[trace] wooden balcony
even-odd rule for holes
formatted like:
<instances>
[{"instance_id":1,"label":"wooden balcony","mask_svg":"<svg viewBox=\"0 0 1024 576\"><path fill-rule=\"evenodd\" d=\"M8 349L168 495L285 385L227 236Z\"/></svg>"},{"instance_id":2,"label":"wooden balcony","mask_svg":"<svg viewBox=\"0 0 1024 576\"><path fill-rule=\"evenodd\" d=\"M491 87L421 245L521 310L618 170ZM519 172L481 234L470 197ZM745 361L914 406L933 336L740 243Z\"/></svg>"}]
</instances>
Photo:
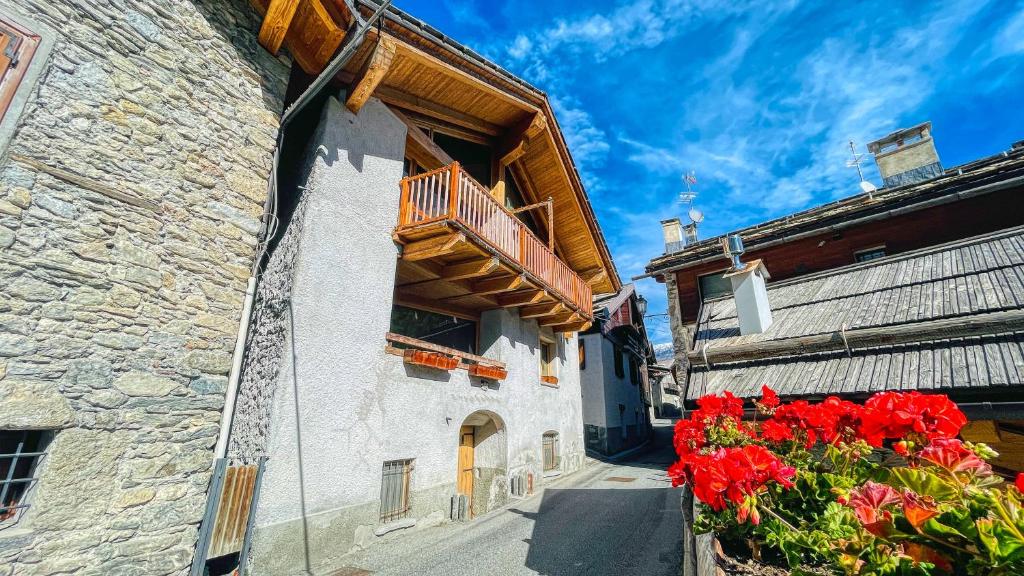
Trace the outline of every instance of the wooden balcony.
<instances>
[{"instance_id":1,"label":"wooden balcony","mask_svg":"<svg viewBox=\"0 0 1024 576\"><path fill-rule=\"evenodd\" d=\"M590 286L560 259L517 217L493 198L488 191L455 164L402 180L399 222L395 232L396 240L404 245L398 273L397 300L408 304L428 305L434 308L471 313L503 307L519 307L523 318L536 318L542 326L550 326L557 332L571 332L585 329L592 320L592 291Z\"/></svg>"}]
</instances>

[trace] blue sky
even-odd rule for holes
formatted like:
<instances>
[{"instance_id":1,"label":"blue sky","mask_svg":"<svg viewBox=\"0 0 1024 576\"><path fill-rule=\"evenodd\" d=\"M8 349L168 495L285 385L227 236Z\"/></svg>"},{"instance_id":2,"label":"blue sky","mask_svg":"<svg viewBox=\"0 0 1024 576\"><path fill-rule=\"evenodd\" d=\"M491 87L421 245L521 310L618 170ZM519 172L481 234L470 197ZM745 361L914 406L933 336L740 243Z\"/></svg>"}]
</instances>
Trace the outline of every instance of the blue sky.
<instances>
[{"instance_id":1,"label":"blue sky","mask_svg":"<svg viewBox=\"0 0 1024 576\"><path fill-rule=\"evenodd\" d=\"M659 221L685 212L677 200L683 171L694 170L698 179L696 204L707 216L699 231L702 239L858 192L856 173L845 166L850 138L861 145L896 129L931 119L939 155L947 167L999 152L1024 137L1024 0L818 2L721 0L528 1L396 0L397 5L533 83L551 98L624 282L641 273L646 262L663 252ZM651 303L649 315L666 311L664 286L646 279L638 287ZM647 324L654 342L669 341L667 321L653 317ZM881 185L872 162L868 162L868 176Z\"/></svg>"}]
</instances>

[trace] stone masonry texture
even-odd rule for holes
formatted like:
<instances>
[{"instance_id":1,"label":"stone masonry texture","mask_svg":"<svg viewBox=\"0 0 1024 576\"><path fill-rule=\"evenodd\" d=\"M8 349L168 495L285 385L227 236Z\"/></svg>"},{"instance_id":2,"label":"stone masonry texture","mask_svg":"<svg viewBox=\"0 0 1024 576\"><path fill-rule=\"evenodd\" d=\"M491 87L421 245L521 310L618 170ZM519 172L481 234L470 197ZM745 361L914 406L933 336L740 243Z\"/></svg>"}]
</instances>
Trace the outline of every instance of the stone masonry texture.
<instances>
[{"instance_id":1,"label":"stone masonry texture","mask_svg":"<svg viewBox=\"0 0 1024 576\"><path fill-rule=\"evenodd\" d=\"M0 529L0 575L185 575L191 562L205 502L234 341L256 244L289 66L257 45L258 16L246 0L0 0L0 14L21 18L54 41L42 74L20 88L31 93L0 161L0 430L47 429L56 431L29 497L31 505L16 525Z\"/></svg>"}]
</instances>

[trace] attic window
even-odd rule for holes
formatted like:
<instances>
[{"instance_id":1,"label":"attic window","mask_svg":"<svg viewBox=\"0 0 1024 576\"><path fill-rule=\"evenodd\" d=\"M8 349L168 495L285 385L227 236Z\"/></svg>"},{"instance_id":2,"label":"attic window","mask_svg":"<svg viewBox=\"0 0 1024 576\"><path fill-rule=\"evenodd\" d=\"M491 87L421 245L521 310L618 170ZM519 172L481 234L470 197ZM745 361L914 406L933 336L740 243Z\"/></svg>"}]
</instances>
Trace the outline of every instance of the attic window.
<instances>
[{"instance_id":1,"label":"attic window","mask_svg":"<svg viewBox=\"0 0 1024 576\"><path fill-rule=\"evenodd\" d=\"M858 251L854 253L856 263L857 262L865 262L882 258L886 256L885 245Z\"/></svg>"},{"instance_id":2,"label":"attic window","mask_svg":"<svg viewBox=\"0 0 1024 576\"><path fill-rule=\"evenodd\" d=\"M4 118L24 77L33 56L41 40L39 36L20 26L4 15L0 15L0 121Z\"/></svg>"}]
</instances>

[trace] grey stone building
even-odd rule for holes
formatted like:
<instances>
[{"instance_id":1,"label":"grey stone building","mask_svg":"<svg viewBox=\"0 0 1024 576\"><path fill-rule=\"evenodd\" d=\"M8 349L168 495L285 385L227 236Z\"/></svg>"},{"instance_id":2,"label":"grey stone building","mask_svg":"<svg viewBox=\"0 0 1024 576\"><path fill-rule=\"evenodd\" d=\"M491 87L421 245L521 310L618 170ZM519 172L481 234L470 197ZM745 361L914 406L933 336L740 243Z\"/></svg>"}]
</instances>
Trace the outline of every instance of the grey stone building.
<instances>
[{"instance_id":1,"label":"grey stone building","mask_svg":"<svg viewBox=\"0 0 1024 576\"><path fill-rule=\"evenodd\" d=\"M643 318L645 303L630 283L617 293L601 296L595 299L595 321L592 327L580 335L578 352L583 398L583 416L587 449L602 455L610 455L642 445L650 438L653 401L651 376L648 366L655 361L653 350L648 340Z\"/></svg>"},{"instance_id":2,"label":"grey stone building","mask_svg":"<svg viewBox=\"0 0 1024 576\"><path fill-rule=\"evenodd\" d=\"M0 105L0 454L21 453L20 458L0 458L0 491L0 574L183 574L190 565L203 510L243 299L256 247L289 65L258 45L259 16L245 0L148 2L140 0L7 0L0 2L0 32L6 45Z\"/></svg>"}]
</instances>

